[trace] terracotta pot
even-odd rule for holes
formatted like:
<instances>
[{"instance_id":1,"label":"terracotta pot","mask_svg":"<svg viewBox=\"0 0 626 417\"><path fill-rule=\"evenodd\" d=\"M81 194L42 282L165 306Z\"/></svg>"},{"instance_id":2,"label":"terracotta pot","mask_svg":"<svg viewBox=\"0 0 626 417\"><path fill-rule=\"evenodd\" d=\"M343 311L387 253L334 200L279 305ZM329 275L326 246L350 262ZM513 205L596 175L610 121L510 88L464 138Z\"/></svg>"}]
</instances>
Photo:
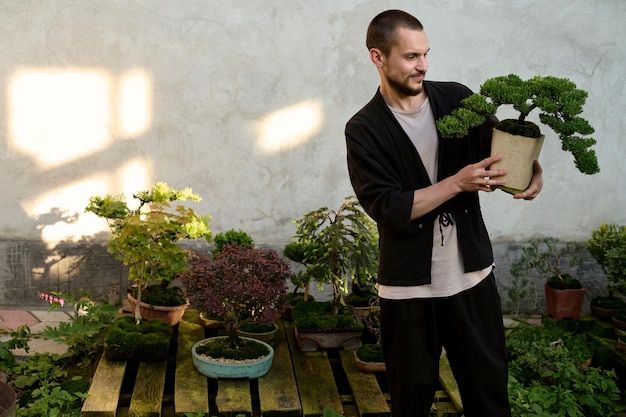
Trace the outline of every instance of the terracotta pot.
<instances>
[{"instance_id":1,"label":"terracotta pot","mask_svg":"<svg viewBox=\"0 0 626 417\"><path fill-rule=\"evenodd\" d=\"M617 313L620 312L620 309L615 309L599 307L592 304L590 304L590 308L593 315L598 318L605 320L611 320L612 316Z\"/></svg>"},{"instance_id":2,"label":"terracotta pot","mask_svg":"<svg viewBox=\"0 0 626 417\"><path fill-rule=\"evenodd\" d=\"M359 359L355 349L354 355L357 367L361 372L368 373L382 372L386 372L386 366L384 362L366 362Z\"/></svg>"},{"instance_id":3,"label":"terracotta pot","mask_svg":"<svg viewBox=\"0 0 626 417\"><path fill-rule=\"evenodd\" d=\"M0 417L16 417L16 407L17 399L16 394L12 387L7 384L3 382L0 382Z\"/></svg>"},{"instance_id":4,"label":"terracotta pot","mask_svg":"<svg viewBox=\"0 0 626 417\"><path fill-rule=\"evenodd\" d=\"M182 318L189 304L178 306L156 306L148 304L142 301L140 304L140 313L143 318L153 318L162 320L169 323L172 326L178 323ZM131 306L131 311L134 313L137 303L137 301L129 291L127 297Z\"/></svg>"},{"instance_id":5,"label":"terracotta pot","mask_svg":"<svg viewBox=\"0 0 626 417\"><path fill-rule=\"evenodd\" d=\"M623 321L619 319L614 316L612 316L612 321L615 328L626 331L626 321Z\"/></svg>"},{"instance_id":6,"label":"terracotta pot","mask_svg":"<svg viewBox=\"0 0 626 417\"><path fill-rule=\"evenodd\" d=\"M618 348L624 352L626 352L626 340L621 337L617 338Z\"/></svg>"},{"instance_id":7,"label":"terracotta pot","mask_svg":"<svg viewBox=\"0 0 626 417\"><path fill-rule=\"evenodd\" d=\"M569 319L578 320L581 312L585 294L585 289L556 289L546 284L544 285L546 298L547 314L557 320Z\"/></svg>"},{"instance_id":8,"label":"terracotta pot","mask_svg":"<svg viewBox=\"0 0 626 417\"><path fill-rule=\"evenodd\" d=\"M503 178L506 180L505 191L515 194L526 189L530 183L533 172L533 162L538 159L543 143L545 136L543 135L538 138L529 138L510 134L493 128L492 139L491 156L498 155L502 156L502 160L490 166L490 169L507 169L507 175Z\"/></svg>"}]
</instances>

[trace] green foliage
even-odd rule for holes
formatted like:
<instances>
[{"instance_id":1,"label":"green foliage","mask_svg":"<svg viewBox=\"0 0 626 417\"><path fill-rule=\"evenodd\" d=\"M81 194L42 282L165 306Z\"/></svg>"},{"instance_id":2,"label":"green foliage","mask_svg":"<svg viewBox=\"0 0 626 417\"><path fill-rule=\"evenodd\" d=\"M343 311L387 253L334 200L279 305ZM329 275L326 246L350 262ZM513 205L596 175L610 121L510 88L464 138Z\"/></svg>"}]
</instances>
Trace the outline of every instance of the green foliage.
<instances>
[{"instance_id":1,"label":"green foliage","mask_svg":"<svg viewBox=\"0 0 626 417\"><path fill-rule=\"evenodd\" d=\"M4 341L0 340L0 372L9 373L17 363L15 356L12 351L15 349L24 349L28 354L29 350L28 341L32 338L30 329L27 325L23 325L16 330L11 332L8 340Z\"/></svg>"},{"instance_id":2,"label":"green foliage","mask_svg":"<svg viewBox=\"0 0 626 417\"><path fill-rule=\"evenodd\" d=\"M513 416L517 417L578 416L594 417L617 416L621 409L618 403L620 396L615 372L584 364L592 357L593 352L584 335L569 332L555 325L533 326L522 323L519 327L513 330L507 337L507 349L509 353L509 395Z\"/></svg>"},{"instance_id":3,"label":"green foliage","mask_svg":"<svg viewBox=\"0 0 626 417\"><path fill-rule=\"evenodd\" d=\"M608 287L611 292L617 292L623 295L626 295L626 241L622 241L618 245L607 252L606 259L606 265L608 272L607 276L608 278Z\"/></svg>"},{"instance_id":4,"label":"green foliage","mask_svg":"<svg viewBox=\"0 0 626 417\"><path fill-rule=\"evenodd\" d=\"M244 231L231 229L225 232L216 234L213 240L215 245L213 252L214 255L221 251L225 245L236 244L241 246L250 248L254 247L255 243L251 236Z\"/></svg>"},{"instance_id":5,"label":"green foliage","mask_svg":"<svg viewBox=\"0 0 626 417\"><path fill-rule=\"evenodd\" d=\"M149 285L142 291L142 301L150 305L157 306L181 306L187 304L187 297L184 289L178 286L173 285L169 286L162 285L163 284ZM138 288L134 286L131 290L132 295L136 300L138 296Z\"/></svg>"},{"instance_id":6,"label":"green foliage","mask_svg":"<svg viewBox=\"0 0 626 417\"><path fill-rule=\"evenodd\" d=\"M108 360L128 360L139 359L147 361L159 361L167 359L171 335L171 326L167 323L161 320L155 319L144 319L137 325L132 317L118 317L109 327L105 337L105 353Z\"/></svg>"},{"instance_id":7,"label":"green foliage","mask_svg":"<svg viewBox=\"0 0 626 417\"><path fill-rule=\"evenodd\" d=\"M520 114L514 123L500 124L495 128L514 134L521 134L516 125L528 124L526 117L536 108L539 112L539 120L554 131L561 141L561 149L572 154L576 168L584 174L594 174L600 171L595 150L591 149L596 143L595 139L586 136L595 132L587 120L579 116L586 101L588 93L577 88L576 84L567 79L550 76L537 76L524 81L517 75L511 74L507 76L500 76L488 79L481 85L479 93L475 93L462 101L462 107L454 111L449 115L437 121L437 127L443 138L458 138L467 135L470 129L484 123L487 115L494 115L500 106L509 105ZM533 128L533 132L525 135L532 137L537 137L538 128Z\"/></svg>"},{"instance_id":8,"label":"green foliage","mask_svg":"<svg viewBox=\"0 0 626 417\"><path fill-rule=\"evenodd\" d=\"M602 224L598 228L593 230L589 239L586 243L589 252L599 264L607 275L608 281L607 288L611 297L615 291L626 295L626 226L614 224Z\"/></svg>"},{"instance_id":9,"label":"green foliage","mask_svg":"<svg viewBox=\"0 0 626 417\"><path fill-rule=\"evenodd\" d=\"M137 322L141 319L139 308L142 291L151 283L156 281L169 282L186 268L187 252L176 243L182 239L210 238L209 224L211 217L207 215L199 216L192 209L180 204L172 208L172 202L185 201L201 201L200 197L189 188L178 190L172 188L163 182L158 182L151 190L138 192L132 196L139 203L137 209L130 209L122 195L92 196L85 210L106 219L112 233L108 243L108 250L112 253L129 268L129 279L135 281L138 287L137 304L135 315Z\"/></svg>"},{"instance_id":10,"label":"green foliage","mask_svg":"<svg viewBox=\"0 0 626 417\"><path fill-rule=\"evenodd\" d=\"M511 264L510 271L513 278L511 287L507 289L507 294L511 304L511 309L514 315L518 315L523 305L525 312L530 312L536 307L539 294L544 282L555 288L564 289L582 288L581 283L574 277L565 271L571 271L579 266L582 261L580 254L585 250L585 244L578 242L563 242L553 237L531 240L529 246L523 248L521 257ZM533 298L535 302L529 302L529 298ZM541 287L537 281L541 281Z\"/></svg>"},{"instance_id":11,"label":"green foliage","mask_svg":"<svg viewBox=\"0 0 626 417\"><path fill-rule=\"evenodd\" d=\"M44 338L68 345L67 353L88 363L102 346L107 327L118 317L117 309L109 304L92 302L88 294L83 294L83 298L77 300L69 294L53 293L74 306L74 313L70 318L70 322L61 322L58 327L47 326L40 334ZM49 310L53 311L59 307L60 303L52 303Z\"/></svg>"},{"instance_id":12,"label":"green foliage","mask_svg":"<svg viewBox=\"0 0 626 417\"><path fill-rule=\"evenodd\" d=\"M295 221L297 228L294 240L303 246L304 256L301 262L307 266L307 271L318 283L330 283L333 287L333 313L336 312L342 300L342 293L347 293L350 279L356 279L361 282L374 281L378 266L378 235L375 223L367 215L362 209L355 197L347 197L337 211L323 207L305 214L301 219Z\"/></svg>"},{"instance_id":13,"label":"green foliage","mask_svg":"<svg viewBox=\"0 0 626 417\"><path fill-rule=\"evenodd\" d=\"M293 307L293 318L297 325L298 331L303 332L334 331L349 331L353 330L358 331L363 329L363 325L358 322L352 310L343 305L339 306L336 313L333 313L333 306L331 302L303 302L299 303Z\"/></svg>"}]
</instances>

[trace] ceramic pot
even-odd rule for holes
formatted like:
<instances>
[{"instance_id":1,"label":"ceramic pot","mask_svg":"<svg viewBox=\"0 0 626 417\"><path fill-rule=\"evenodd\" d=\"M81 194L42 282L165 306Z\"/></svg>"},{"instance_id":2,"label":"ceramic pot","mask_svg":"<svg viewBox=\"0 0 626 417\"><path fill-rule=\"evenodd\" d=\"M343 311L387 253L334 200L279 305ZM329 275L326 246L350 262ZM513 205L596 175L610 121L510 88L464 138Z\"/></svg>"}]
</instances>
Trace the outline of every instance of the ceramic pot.
<instances>
[{"instance_id":1,"label":"ceramic pot","mask_svg":"<svg viewBox=\"0 0 626 417\"><path fill-rule=\"evenodd\" d=\"M359 347L362 334L362 330L356 331L344 331L322 332L299 332L296 325L294 328L299 349L304 352L316 351L320 349L335 348L339 348L345 350L353 350Z\"/></svg>"},{"instance_id":2,"label":"ceramic pot","mask_svg":"<svg viewBox=\"0 0 626 417\"><path fill-rule=\"evenodd\" d=\"M545 136L543 135L538 138L531 138L510 134L493 128L492 139L491 156L498 155L502 156L501 160L493 164L489 169L506 169L508 174L502 178L506 180L506 184L503 190L515 194L526 189L530 183L533 172L533 162L538 159L543 143Z\"/></svg>"},{"instance_id":3,"label":"ceramic pot","mask_svg":"<svg viewBox=\"0 0 626 417\"><path fill-rule=\"evenodd\" d=\"M225 335L201 340L193 345L191 350L193 363L196 368L201 374L211 378L246 378L251 379L258 378L266 374L269 370L271 366L274 354L274 350L272 346L262 341L244 337L241 339L250 340L265 345L269 350L269 354L255 362L249 363L227 363L217 360L209 360L199 355L196 351L198 347L209 340L224 339Z\"/></svg>"},{"instance_id":4,"label":"ceramic pot","mask_svg":"<svg viewBox=\"0 0 626 417\"><path fill-rule=\"evenodd\" d=\"M182 318L189 304L178 306L161 306L151 305L142 301L140 304L140 313L143 318L150 318L159 319L167 322L172 326L178 323ZM134 313L137 303L137 301L129 291L127 297L131 307L131 311Z\"/></svg>"},{"instance_id":5,"label":"ceramic pot","mask_svg":"<svg viewBox=\"0 0 626 417\"><path fill-rule=\"evenodd\" d=\"M16 394L12 387L7 384L3 382L0 382L0 417L16 417L16 407L17 399Z\"/></svg>"},{"instance_id":6,"label":"ceramic pot","mask_svg":"<svg viewBox=\"0 0 626 417\"><path fill-rule=\"evenodd\" d=\"M386 366L384 362L366 362L359 359L356 350L354 352L355 361L358 369L362 372L367 373L386 372Z\"/></svg>"},{"instance_id":7,"label":"ceramic pot","mask_svg":"<svg viewBox=\"0 0 626 417\"><path fill-rule=\"evenodd\" d=\"M278 326L276 323L272 323L273 327L273 330L266 332L250 332L244 331L240 329L237 330L238 335L245 337L252 338L263 341L268 344L273 345L276 334L278 330Z\"/></svg>"}]
</instances>

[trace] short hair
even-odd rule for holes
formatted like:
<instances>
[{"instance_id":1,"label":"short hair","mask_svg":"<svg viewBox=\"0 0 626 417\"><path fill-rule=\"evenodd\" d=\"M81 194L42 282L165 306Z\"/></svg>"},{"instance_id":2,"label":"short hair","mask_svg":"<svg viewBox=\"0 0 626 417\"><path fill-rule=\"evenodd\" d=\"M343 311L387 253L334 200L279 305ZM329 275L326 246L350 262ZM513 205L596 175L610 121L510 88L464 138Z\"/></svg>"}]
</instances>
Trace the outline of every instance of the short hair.
<instances>
[{"instance_id":1,"label":"short hair","mask_svg":"<svg viewBox=\"0 0 626 417\"><path fill-rule=\"evenodd\" d=\"M410 14L401 10L395 10L391 9L383 12L374 17L368 27L366 38L366 45L369 51L374 48L378 49L385 55L389 54L396 41L396 30L401 27L421 31L424 29L420 21Z\"/></svg>"}]
</instances>

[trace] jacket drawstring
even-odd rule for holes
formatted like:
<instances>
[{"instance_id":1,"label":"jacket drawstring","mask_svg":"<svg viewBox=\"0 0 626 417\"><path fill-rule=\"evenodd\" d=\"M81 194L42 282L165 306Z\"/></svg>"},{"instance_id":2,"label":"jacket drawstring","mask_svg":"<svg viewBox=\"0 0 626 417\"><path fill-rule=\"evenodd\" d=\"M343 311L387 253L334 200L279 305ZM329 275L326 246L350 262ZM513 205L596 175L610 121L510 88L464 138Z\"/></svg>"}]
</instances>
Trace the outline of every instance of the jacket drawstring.
<instances>
[{"instance_id":1,"label":"jacket drawstring","mask_svg":"<svg viewBox=\"0 0 626 417\"><path fill-rule=\"evenodd\" d=\"M455 224L453 222L451 213L447 213L443 212L444 213L440 213L438 217L439 221L439 228L441 235L441 246L445 246L444 245L443 226L444 227Z\"/></svg>"}]
</instances>

